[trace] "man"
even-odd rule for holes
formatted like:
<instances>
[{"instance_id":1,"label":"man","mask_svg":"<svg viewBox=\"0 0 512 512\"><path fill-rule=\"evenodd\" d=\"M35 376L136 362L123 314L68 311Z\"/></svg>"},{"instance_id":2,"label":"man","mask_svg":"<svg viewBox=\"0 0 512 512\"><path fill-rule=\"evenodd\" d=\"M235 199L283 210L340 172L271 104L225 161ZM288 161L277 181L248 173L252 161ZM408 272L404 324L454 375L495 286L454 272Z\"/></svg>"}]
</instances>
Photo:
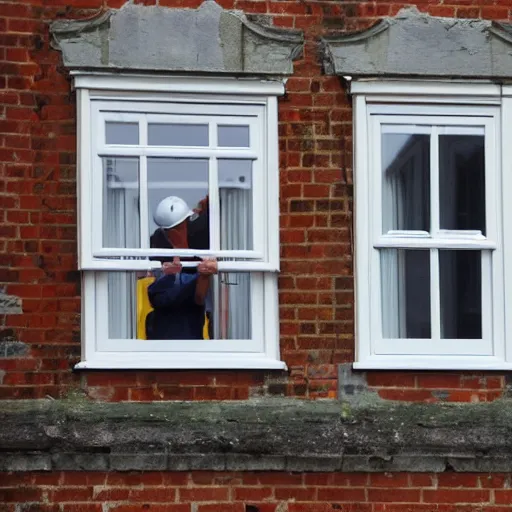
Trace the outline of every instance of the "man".
<instances>
[{"instance_id":1,"label":"man","mask_svg":"<svg viewBox=\"0 0 512 512\"><path fill-rule=\"evenodd\" d=\"M175 257L171 260L164 258L159 258L162 263L162 268L154 283L148 287L148 299L155 310L147 316L146 325L147 339L203 339L203 330L207 298L210 285L210 276L217 273L218 267L215 259L204 259L198 262L197 269L183 268L179 258ZM203 249L209 247L208 216L208 199L203 200L194 213L181 198L171 195L160 202L154 214L154 220L160 226L151 237L151 247L166 248L192 248Z\"/></svg>"}]
</instances>

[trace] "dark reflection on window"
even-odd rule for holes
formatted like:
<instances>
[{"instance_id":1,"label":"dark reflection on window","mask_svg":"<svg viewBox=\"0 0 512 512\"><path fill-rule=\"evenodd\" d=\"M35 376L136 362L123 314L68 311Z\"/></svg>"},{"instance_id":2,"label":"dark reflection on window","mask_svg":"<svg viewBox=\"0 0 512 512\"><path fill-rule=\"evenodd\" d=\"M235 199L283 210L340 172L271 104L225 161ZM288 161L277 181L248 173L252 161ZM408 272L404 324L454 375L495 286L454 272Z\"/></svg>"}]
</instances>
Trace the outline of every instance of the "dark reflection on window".
<instances>
[{"instance_id":1,"label":"dark reflection on window","mask_svg":"<svg viewBox=\"0 0 512 512\"><path fill-rule=\"evenodd\" d=\"M382 163L383 175L382 190L383 212L383 228L384 234L390 230L430 230L430 135L383 133L382 138Z\"/></svg>"},{"instance_id":2,"label":"dark reflection on window","mask_svg":"<svg viewBox=\"0 0 512 512\"><path fill-rule=\"evenodd\" d=\"M440 135L439 140L439 176L440 198L440 229L461 230L479 230L485 235L485 169L484 136L464 135Z\"/></svg>"},{"instance_id":3,"label":"dark reflection on window","mask_svg":"<svg viewBox=\"0 0 512 512\"><path fill-rule=\"evenodd\" d=\"M439 250L440 275L441 323L441 337L445 339L482 339L482 309L481 286L482 281L481 266L481 251L465 250Z\"/></svg>"}]
</instances>

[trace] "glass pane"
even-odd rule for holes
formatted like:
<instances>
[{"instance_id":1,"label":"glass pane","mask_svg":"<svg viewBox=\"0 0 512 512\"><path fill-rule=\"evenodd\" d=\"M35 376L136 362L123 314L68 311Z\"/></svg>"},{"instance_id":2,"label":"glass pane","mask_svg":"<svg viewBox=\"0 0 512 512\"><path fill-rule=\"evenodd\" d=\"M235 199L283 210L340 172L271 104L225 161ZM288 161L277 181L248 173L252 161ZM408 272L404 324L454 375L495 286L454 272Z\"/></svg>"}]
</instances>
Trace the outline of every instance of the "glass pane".
<instances>
[{"instance_id":1,"label":"glass pane","mask_svg":"<svg viewBox=\"0 0 512 512\"><path fill-rule=\"evenodd\" d=\"M209 218L208 179L209 161L204 159L156 158L148 158L148 187L150 247L157 248L183 248L208 249L210 245L209 238Z\"/></svg>"},{"instance_id":2,"label":"glass pane","mask_svg":"<svg viewBox=\"0 0 512 512\"><path fill-rule=\"evenodd\" d=\"M138 272L108 272L108 314L109 337L113 339L170 340L183 339L192 340L225 339L251 339L251 277L249 273L222 273L215 276L199 276L196 268L187 268L178 273L165 274L159 269L151 276ZM200 279L207 280L199 287Z\"/></svg>"},{"instance_id":3,"label":"glass pane","mask_svg":"<svg viewBox=\"0 0 512 512\"><path fill-rule=\"evenodd\" d=\"M218 159L220 210L220 235L221 249L240 250L251 250L253 246L253 238L252 233L253 229L252 208L253 203L252 194L252 160L236 160Z\"/></svg>"},{"instance_id":4,"label":"glass pane","mask_svg":"<svg viewBox=\"0 0 512 512\"><path fill-rule=\"evenodd\" d=\"M431 338L430 291L430 252L426 250L382 249L381 256L382 313L383 338Z\"/></svg>"},{"instance_id":5,"label":"glass pane","mask_svg":"<svg viewBox=\"0 0 512 512\"><path fill-rule=\"evenodd\" d=\"M218 146L223 147L249 147L250 143L249 134L249 126L238 126L218 125Z\"/></svg>"},{"instance_id":6,"label":"glass pane","mask_svg":"<svg viewBox=\"0 0 512 512\"><path fill-rule=\"evenodd\" d=\"M250 289L251 284L249 273L228 273L222 272L217 279L219 292L218 293L218 298L219 307L217 313L218 322L214 330L214 337L221 339L251 339L251 312Z\"/></svg>"},{"instance_id":7,"label":"glass pane","mask_svg":"<svg viewBox=\"0 0 512 512\"><path fill-rule=\"evenodd\" d=\"M385 233L391 230L417 230L430 231L430 135L412 134L382 133L382 167L383 177L382 184L383 232Z\"/></svg>"},{"instance_id":8,"label":"glass pane","mask_svg":"<svg viewBox=\"0 0 512 512\"><path fill-rule=\"evenodd\" d=\"M148 126L148 145L175 146L209 146L208 125L168 123L169 124L151 123Z\"/></svg>"},{"instance_id":9,"label":"glass pane","mask_svg":"<svg viewBox=\"0 0 512 512\"><path fill-rule=\"evenodd\" d=\"M479 230L485 235L485 167L484 136L474 135L439 135L439 170L440 202L440 229L461 230Z\"/></svg>"},{"instance_id":10,"label":"glass pane","mask_svg":"<svg viewBox=\"0 0 512 512\"><path fill-rule=\"evenodd\" d=\"M139 162L137 158L112 157L103 157L103 167L105 177L103 191L103 246L113 248L140 248L139 196Z\"/></svg>"},{"instance_id":11,"label":"glass pane","mask_svg":"<svg viewBox=\"0 0 512 512\"><path fill-rule=\"evenodd\" d=\"M482 282L481 263L481 252L470 250L439 250L440 280L441 326L441 337L445 339L482 339L482 307L481 286Z\"/></svg>"},{"instance_id":12,"label":"glass pane","mask_svg":"<svg viewBox=\"0 0 512 512\"><path fill-rule=\"evenodd\" d=\"M105 128L106 130L106 144L114 144L135 145L139 144L139 130L138 123L134 122L130 123L116 122L106 122Z\"/></svg>"}]
</instances>

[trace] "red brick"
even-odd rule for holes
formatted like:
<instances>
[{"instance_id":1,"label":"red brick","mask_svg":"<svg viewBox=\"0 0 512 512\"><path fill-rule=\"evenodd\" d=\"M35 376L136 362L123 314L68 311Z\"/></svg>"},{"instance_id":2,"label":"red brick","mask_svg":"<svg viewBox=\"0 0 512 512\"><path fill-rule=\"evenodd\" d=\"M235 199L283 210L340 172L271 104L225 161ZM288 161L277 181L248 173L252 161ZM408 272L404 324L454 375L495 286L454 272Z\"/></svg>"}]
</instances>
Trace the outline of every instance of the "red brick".
<instances>
[{"instance_id":1,"label":"red brick","mask_svg":"<svg viewBox=\"0 0 512 512\"><path fill-rule=\"evenodd\" d=\"M223 501L227 501L229 496L229 489L225 487L217 487L213 488L205 487L194 487L192 488L184 488L179 490L179 501L184 502L195 501L193 502Z\"/></svg>"},{"instance_id":2,"label":"red brick","mask_svg":"<svg viewBox=\"0 0 512 512\"><path fill-rule=\"evenodd\" d=\"M478 490L466 489L462 490L448 489L442 489L438 490L423 490L423 501L427 503L476 503L481 504L489 502L490 498L490 494L488 490Z\"/></svg>"},{"instance_id":3,"label":"red brick","mask_svg":"<svg viewBox=\"0 0 512 512\"><path fill-rule=\"evenodd\" d=\"M270 488L266 487L257 488L253 487L235 487L233 490L233 496L235 501L251 501L264 500L270 498L272 495L272 491Z\"/></svg>"},{"instance_id":4,"label":"red brick","mask_svg":"<svg viewBox=\"0 0 512 512\"><path fill-rule=\"evenodd\" d=\"M420 501L421 491L418 489L378 489L368 488L368 500L371 502L394 502L398 503L403 502L411 502L415 503Z\"/></svg>"},{"instance_id":5,"label":"red brick","mask_svg":"<svg viewBox=\"0 0 512 512\"><path fill-rule=\"evenodd\" d=\"M322 487L318 489L318 500L321 501L348 502L360 502L365 501L365 490L361 488L361 489L340 488L336 487Z\"/></svg>"}]
</instances>

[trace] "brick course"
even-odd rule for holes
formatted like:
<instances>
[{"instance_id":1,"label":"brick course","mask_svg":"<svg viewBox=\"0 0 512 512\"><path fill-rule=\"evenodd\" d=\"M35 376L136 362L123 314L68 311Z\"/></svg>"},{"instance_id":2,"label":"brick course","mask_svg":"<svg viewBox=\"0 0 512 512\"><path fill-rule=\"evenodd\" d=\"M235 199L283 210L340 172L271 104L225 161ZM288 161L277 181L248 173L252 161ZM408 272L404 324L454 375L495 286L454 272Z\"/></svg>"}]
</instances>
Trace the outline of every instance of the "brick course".
<instances>
[{"instance_id":1,"label":"brick course","mask_svg":"<svg viewBox=\"0 0 512 512\"><path fill-rule=\"evenodd\" d=\"M124 0L34 0L14 1L0 0L0 218L0 287L23 300L23 315L4 315L0 328L0 369L5 372L0 380L0 398L58 398L80 388L93 399L119 401L184 400L227 400L274 394L311 398L336 398L336 364L354 360L352 250L352 145L351 104L339 79L322 75L318 57L318 36L332 30L349 31L365 29L382 16L394 15L402 7L412 5L435 16L472 17L506 21L512 18L512 0L418 0L410 2L218 0L224 8L244 10L248 14L269 15L277 26L303 29L306 39L304 55L287 84L287 93L279 102L282 270L280 284L282 357L289 366L289 373L259 372L106 372L73 374L71 370L80 354L80 277L76 267L76 137L75 96L58 52L50 48L48 22L56 19L87 18L101 9L122 7ZM400 373L368 372L368 383L382 398L417 401L490 401L502 396L506 384L502 373ZM147 5L197 8L201 0L136 0ZM17 340L29 347L26 355L9 355L7 345Z\"/></svg>"},{"instance_id":2,"label":"brick course","mask_svg":"<svg viewBox=\"0 0 512 512\"><path fill-rule=\"evenodd\" d=\"M0 473L0 501L5 512L26 511L39 512L96 511L133 512L146 510L168 512L408 512L503 512L510 509L511 491L511 474L401 473L251 473L222 473L206 472L174 473L170 472L120 473L57 472L51 473Z\"/></svg>"}]
</instances>

